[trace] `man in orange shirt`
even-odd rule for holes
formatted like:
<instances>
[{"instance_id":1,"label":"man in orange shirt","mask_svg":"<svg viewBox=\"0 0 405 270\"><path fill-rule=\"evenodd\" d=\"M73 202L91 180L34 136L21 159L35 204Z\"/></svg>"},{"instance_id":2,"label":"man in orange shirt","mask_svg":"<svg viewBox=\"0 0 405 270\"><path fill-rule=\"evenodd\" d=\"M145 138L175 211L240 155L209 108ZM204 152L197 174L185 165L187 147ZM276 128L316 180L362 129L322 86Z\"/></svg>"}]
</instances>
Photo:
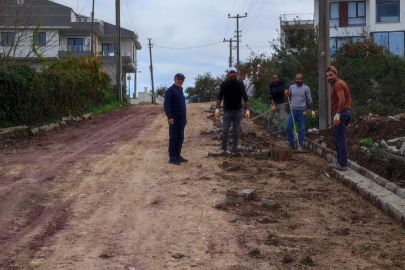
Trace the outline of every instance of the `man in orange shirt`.
<instances>
[{"instance_id":1,"label":"man in orange shirt","mask_svg":"<svg viewBox=\"0 0 405 270\"><path fill-rule=\"evenodd\" d=\"M333 126L333 140L336 148L337 154L337 164L331 164L330 167L341 171L346 171L347 169L348 158L347 143L346 136L347 138L347 127L351 120L351 98L350 91L346 83L338 77L338 72L336 68L330 65L326 70L326 77L328 81L332 86L331 96L332 110L333 115L334 113Z\"/></svg>"}]
</instances>

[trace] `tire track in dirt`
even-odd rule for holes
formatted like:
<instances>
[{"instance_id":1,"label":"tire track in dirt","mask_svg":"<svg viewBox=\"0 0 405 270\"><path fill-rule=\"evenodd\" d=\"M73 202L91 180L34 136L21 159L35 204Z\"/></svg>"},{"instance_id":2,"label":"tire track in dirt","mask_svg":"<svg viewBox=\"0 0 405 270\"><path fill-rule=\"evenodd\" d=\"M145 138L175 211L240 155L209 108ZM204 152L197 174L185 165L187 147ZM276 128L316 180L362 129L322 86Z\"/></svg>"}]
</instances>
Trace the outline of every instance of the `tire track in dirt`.
<instances>
[{"instance_id":1,"label":"tire track in dirt","mask_svg":"<svg viewBox=\"0 0 405 270\"><path fill-rule=\"evenodd\" d=\"M20 149L13 149L11 155L6 151L0 154L3 156L0 170L8 173L0 182L0 246L0 250L6 250L0 257L0 265L7 266L7 259L20 249L38 250L60 230L64 230L65 224L70 217L70 207L71 201L62 199L60 194L79 183L84 172L89 175L92 170L87 170L99 152L107 154L114 151L115 145L104 146L104 144L114 142L118 144L142 135L142 128L152 118L161 112L161 108L152 106L147 107L123 109L110 115L100 117L57 132L52 132L39 139L39 143ZM76 179L69 180L67 176L72 168L80 171ZM26 168L16 172L10 171L16 165ZM56 145L57 151L43 146Z\"/></svg>"}]
</instances>

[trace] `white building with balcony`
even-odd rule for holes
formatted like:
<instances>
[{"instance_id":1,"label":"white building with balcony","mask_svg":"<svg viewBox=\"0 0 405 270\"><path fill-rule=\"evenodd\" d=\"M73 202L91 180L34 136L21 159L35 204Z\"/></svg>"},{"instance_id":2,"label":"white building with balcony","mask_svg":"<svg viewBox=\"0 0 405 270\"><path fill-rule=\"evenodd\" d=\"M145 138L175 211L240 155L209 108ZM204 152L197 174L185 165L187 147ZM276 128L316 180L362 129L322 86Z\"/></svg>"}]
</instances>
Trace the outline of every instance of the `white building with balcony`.
<instances>
[{"instance_id":1,"label":"white building with balcony","mask_svg":"<svg viewBox=\"0 0 405 270\"><path fill-rule=\"evenodd\" d=\"M91 17L75 13L73 9L47 0L28 0L22 1L6 0L5 5L0 8L0 56L31 63L39 63L38 53L48 59L68 58L70 54L78 57L91 55L92 48L103 64L103 69L108 72L113 84L115 84L116 76L116 40L117 26L95 19L94 26L93 45L91 41L92 26ZM123 82L125 82L126 73L137 73L137 51L142 48L138 40L138 35L134 32L121 27L121 51L123 67Z\"/></svg>"},{"instance_id":2,"label":"white building with balcony","mask_svg":"<svg viewBox=\"0 0 405 270\"><path fill-rule=\"evenodd\" d=\"M328 6L330 17L329 23L330 27L330 42L331 54L333 55L342 44L350 41L354 42L360 39L366 35L371 34L376 43L383 46L395 55L404 56L405 44L405 0L375 0L349 1L329 0L329 6ZM315 6L314 21L317 26L319 22L319 0L314 1Z\"/></svg>"}]
</instances>

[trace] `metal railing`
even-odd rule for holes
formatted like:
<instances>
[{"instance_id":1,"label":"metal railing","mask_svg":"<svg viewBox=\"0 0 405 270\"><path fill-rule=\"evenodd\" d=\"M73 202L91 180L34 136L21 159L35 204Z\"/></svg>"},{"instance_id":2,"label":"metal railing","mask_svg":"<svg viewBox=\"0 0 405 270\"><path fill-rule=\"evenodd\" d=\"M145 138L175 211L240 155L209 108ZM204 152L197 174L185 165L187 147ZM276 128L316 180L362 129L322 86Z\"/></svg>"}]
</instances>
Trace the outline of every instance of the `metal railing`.
<instances>
[{"instance_id":1,"label":"metal railing","mask_svg":"<svg viewBox=\"0 0 405 270\"><path fill-rule=\"evenodd\" d=\"M306 13L302 14L281 14L280 17L280 21L284 22L297 21L313 21L314 19L314 14L312 13Z\"/></svg>"},{"instance_id":2,"label":"metal railing","mask_svg":"<svg viewBox=\"0 0 405 270\"><path fill-rule=\"evenodd\" d=\"M91 46L89 45L68 45L66 46L60 46L59 51L63 51L78 52L90 52L91 50Z\"/></svg>"}]
</instances>

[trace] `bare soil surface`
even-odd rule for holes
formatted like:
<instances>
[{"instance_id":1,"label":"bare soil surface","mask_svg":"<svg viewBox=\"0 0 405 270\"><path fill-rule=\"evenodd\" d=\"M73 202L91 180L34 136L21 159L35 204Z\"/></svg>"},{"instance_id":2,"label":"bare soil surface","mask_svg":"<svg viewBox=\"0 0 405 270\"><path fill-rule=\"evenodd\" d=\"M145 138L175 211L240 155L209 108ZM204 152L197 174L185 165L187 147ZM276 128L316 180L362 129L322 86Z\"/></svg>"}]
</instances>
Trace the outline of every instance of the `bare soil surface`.
<instances>
[{"instance_id":1,"label":"bare soil surface","mask_svg":"<svg viewBox=\"0 0 405 270\"><path fill-rule=\"evenodd\" d=\"M398 116L395 120L387 117L382 117L375 115L365 116L360 118L355 122L349 125L347 132L348 153L351 160L355 161L362 166L391 181L401 187L405 188L405 163L397 160L389 160L377 151L368 153L360 149L361 147L360 141L364 139L370 139L375 143L380 143L382 139L386 141L405 136L405 114L403 114ZM317 135L313 134L305 134L310 139L323 141L329 149L335 150L335 147L333 143L333 136L332 129L324 131ZM403 144L399 141L398 148Z\"/></svg>"},{"instance_id":2,"label":"bare soil surface","mask_svg":"<svg viewBox=\"0 0 405 270\"><path fill-rule=\"evenodd\" d=\"M345 186L325 173L326 161L311 154L294 155L291 160L282 162L250 157L207 157L207 152L218 150L220 143L215 134L201 135L200 131L211 129L220 122L212 119L211 103L188 104L188 122L182 155L190 160L178 167L167 163L168 125L161 106L143 106L124 108L113 113L53 132L0 150L0 269L75 269L97 270L106 269L222 269L236 270L249 269L405 269L405 229L388 216ZM262 148L272 145L287 147L286 140L251 135L251 131L266 133L265 129L243 120L242 144ZM227 190L241 191L246 188L257 188L257 198L240 205L224 205ZM261 207L260 200L263 196L277 201L277 206L270 209Z\"/></svg>"}]
</instances>

